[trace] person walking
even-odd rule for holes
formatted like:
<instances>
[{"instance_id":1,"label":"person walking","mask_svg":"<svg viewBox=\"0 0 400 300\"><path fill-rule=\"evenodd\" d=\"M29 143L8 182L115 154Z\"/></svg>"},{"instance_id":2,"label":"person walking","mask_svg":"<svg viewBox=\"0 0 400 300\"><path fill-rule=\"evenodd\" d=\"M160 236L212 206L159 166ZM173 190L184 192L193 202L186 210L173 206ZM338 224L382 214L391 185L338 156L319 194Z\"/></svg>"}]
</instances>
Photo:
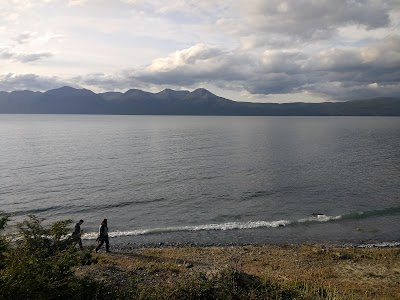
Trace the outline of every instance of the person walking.
<instances>
[{"instance_id":1,"label":"person walking","mask_svg":"<svg viewBox=\"0 0 400 300\"><path fill-rule=\"evenodd\" d=\"M82 241L81 237L82 231L80 226L82 225L84 221L82 220L81 220L77 223L76 224L74 230L72 234L72 237L74 241L74 247L78 242L80 249L83 249Z\"/></svg>"},{"instance_id":2,"label":"person walking","mask_svg":"<svg viewBox=\"0 0 400 300\"><path fill-rule=\"evenodd\" d=\"M105 242L106 246L106 252L110 252L109 247L108 228L107 219L104 219L101 224L99 228L99 232L98 237L97 239L99 243L95 250L95 251L97 254L99 250L103 245Z\"/></svg>"}]
</instances>

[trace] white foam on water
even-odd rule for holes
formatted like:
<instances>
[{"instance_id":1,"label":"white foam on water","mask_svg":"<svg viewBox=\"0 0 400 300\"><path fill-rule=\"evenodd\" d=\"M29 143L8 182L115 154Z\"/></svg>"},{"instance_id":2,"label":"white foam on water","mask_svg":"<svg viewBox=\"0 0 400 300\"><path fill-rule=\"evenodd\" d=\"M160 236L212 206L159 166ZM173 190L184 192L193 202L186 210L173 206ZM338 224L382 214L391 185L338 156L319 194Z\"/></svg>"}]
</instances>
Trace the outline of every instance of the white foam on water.
<instances>
[{"instance_id":1,"label":"white foam on water","mask_svg":"<svg viewBox=\"0 0 400 300\"><path fill-rule=\"evenodd\" d=\"M341 215L337 216L330 216L322 214L317 214L306 218L300 219L296 221L285 220L271 221L259 221L237 222L218 223L199 225L181 226L158 228L139 229L135 230L119 231L114 231L109 233L109 237L134 236L152 234L172 232L176 232L187 231L187 232L194 231L220 230L223 231L225 230L250 229L266 227L267 228L273 228L286 226L290 224L312 222L326 222L343 218ZM83 235L82 239L96 239L98 234L93 232L91 233L87 233Z\"/></svg>"},{"instance_id":2,"label":"white foam on water","mask_svg":"<svg viewBox=\"0 0 400 300\"><path fill-rule=\"evenodd\" d=\"M291 221L285 220L281 220L277 221L260 221L238 222L230 222L218 224L192 225L194 226L182 226L159 228L154 228L133 230L123 231L114 231L109 233L109 237L129 236L133 236L151 234L172 232L189 231L226 230L244 229L248 229L264 227L268 227L272 228L285 226L291 223ZM87 233L82 236L83 239L96 239L98 234L93 232L91 233Z\"/></svg>"},{"instance_id":3,"label":"white foam on water","mask_svg":"<svg viewBox=\"0 0 400 300\"><path fill-rule=\"evenodd\" d=\"M297 221L298 223L315 222L326 222L334 220L338 220L342 218L342 216L341 215L335 216L330 216L323 214L317 214L306 218L300 219Z\"/></svg>"},{"instance_id":4,"label":"white foam on water","mask_svg":"<svg viewBox=\"0 0 400 300\"><path fill-rule=\"evenodd\" d=\"M379 248L394 247L398 247L400 246L400 242L380 242L382 243L377 243L365 244L359 245L356 247L361 248L375 248L375 247Z\"/></svg>"}]
</instances>

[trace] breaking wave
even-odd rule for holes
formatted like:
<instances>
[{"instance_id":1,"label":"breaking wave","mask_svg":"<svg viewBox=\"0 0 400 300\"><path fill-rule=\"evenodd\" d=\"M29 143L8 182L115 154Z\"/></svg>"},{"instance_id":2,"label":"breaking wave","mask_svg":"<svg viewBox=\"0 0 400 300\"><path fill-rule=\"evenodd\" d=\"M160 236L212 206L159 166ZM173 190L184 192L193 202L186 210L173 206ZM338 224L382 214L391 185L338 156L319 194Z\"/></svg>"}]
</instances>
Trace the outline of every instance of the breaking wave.
<instances>
[{"instance_id":1,"label":"breaking wave","mask_svg":"<svg viewBox=\"0 0 400 300\"><path fill-rule=\"evenodd\" d=\"M341 216L325 216L325 214L323 218L319 217L311 217L307 219L302 219L295 221L286 220L270 221L259 221L237 222L230 222L215 224L194 225L186 226L177 226L158 228L139 229L135 230L122 231L118 231L110 232L109 237L130 236L145 235L167 233L171 232L192 231L196 231L219 230L223 231L226 230L240 230L245 229L266 228L270 228L283 227L292 224L308 222L325 222L338 219ZM97 237L97 233L88 233L83 236L84 239L94 239Z\"/></svg>"},{"instance_id":2,"label":"breaking wave","mask_svg":"<svg viewBox=\"0 0 400 300\"><path fill-rule=\"evenodd\" d=\"M217 230L237 230L261 228L274 228L320 222L328 222L341 220L360 219L379 216L400 214L400 207L391 207L382 209L369 211L353 212L346 214L334 216L326 215L322 213L314 213L307 217L294 220L261 221L235 222L217 223L198 225L176 226L156 228L149 228L121 231L114 231L109 233L109 237L131 236L146 235L167 233L176 232L204 231ZM83 239L96 239L98 233L94 232L83 234Z\"/></svg>"}]
</instances>

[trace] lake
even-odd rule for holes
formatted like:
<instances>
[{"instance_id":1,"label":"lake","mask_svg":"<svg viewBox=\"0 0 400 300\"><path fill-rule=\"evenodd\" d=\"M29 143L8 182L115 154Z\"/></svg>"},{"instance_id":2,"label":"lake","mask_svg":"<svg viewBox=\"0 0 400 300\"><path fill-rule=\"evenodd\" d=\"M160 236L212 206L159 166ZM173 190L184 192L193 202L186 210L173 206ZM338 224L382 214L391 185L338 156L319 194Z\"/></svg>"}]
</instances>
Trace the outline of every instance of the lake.
<instances>
[{"instance_id":1,"label":"lake","mask_svg":"<svg viewBox=\"0 0 400 300\"><path fill-rule=\"evenodd\" d=\"M379 243L400 241L400 118L382 117L228 117L206 116L114 116L92 115L0 115L0 210L13 213L12 225L32 214L45 218L48 222L69 218L75 220L84 219L85 239L93 241L102 218L107 218L113 243L197 243L201 244L292 243Z\"/></svg>"}]
</instances>

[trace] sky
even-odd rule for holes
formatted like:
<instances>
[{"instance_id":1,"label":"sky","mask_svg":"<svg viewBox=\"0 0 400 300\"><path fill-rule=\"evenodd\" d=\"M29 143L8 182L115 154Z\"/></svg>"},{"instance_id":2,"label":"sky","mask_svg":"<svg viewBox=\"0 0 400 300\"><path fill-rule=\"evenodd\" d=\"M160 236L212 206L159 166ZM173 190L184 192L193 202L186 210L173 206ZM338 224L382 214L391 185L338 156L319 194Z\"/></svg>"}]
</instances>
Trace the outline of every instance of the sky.
<instances>
[{"instance_id":1,"label":"sky","mask_svg":"<svg viewBox=\"0 0 400 300\"><path fill-rule=\"evenodd\" d=\"M338 101L388 96L400 98L400 0L181 0L0 0L0 91L24 90L45 91L66 85L78 88L86 88L96 92L117 91L124 92L133 88L154 92L169 88L176 90L192 90L202 87L220 96L238 101L263 102L311 102Z\"/></svg>"}]
</instances>

